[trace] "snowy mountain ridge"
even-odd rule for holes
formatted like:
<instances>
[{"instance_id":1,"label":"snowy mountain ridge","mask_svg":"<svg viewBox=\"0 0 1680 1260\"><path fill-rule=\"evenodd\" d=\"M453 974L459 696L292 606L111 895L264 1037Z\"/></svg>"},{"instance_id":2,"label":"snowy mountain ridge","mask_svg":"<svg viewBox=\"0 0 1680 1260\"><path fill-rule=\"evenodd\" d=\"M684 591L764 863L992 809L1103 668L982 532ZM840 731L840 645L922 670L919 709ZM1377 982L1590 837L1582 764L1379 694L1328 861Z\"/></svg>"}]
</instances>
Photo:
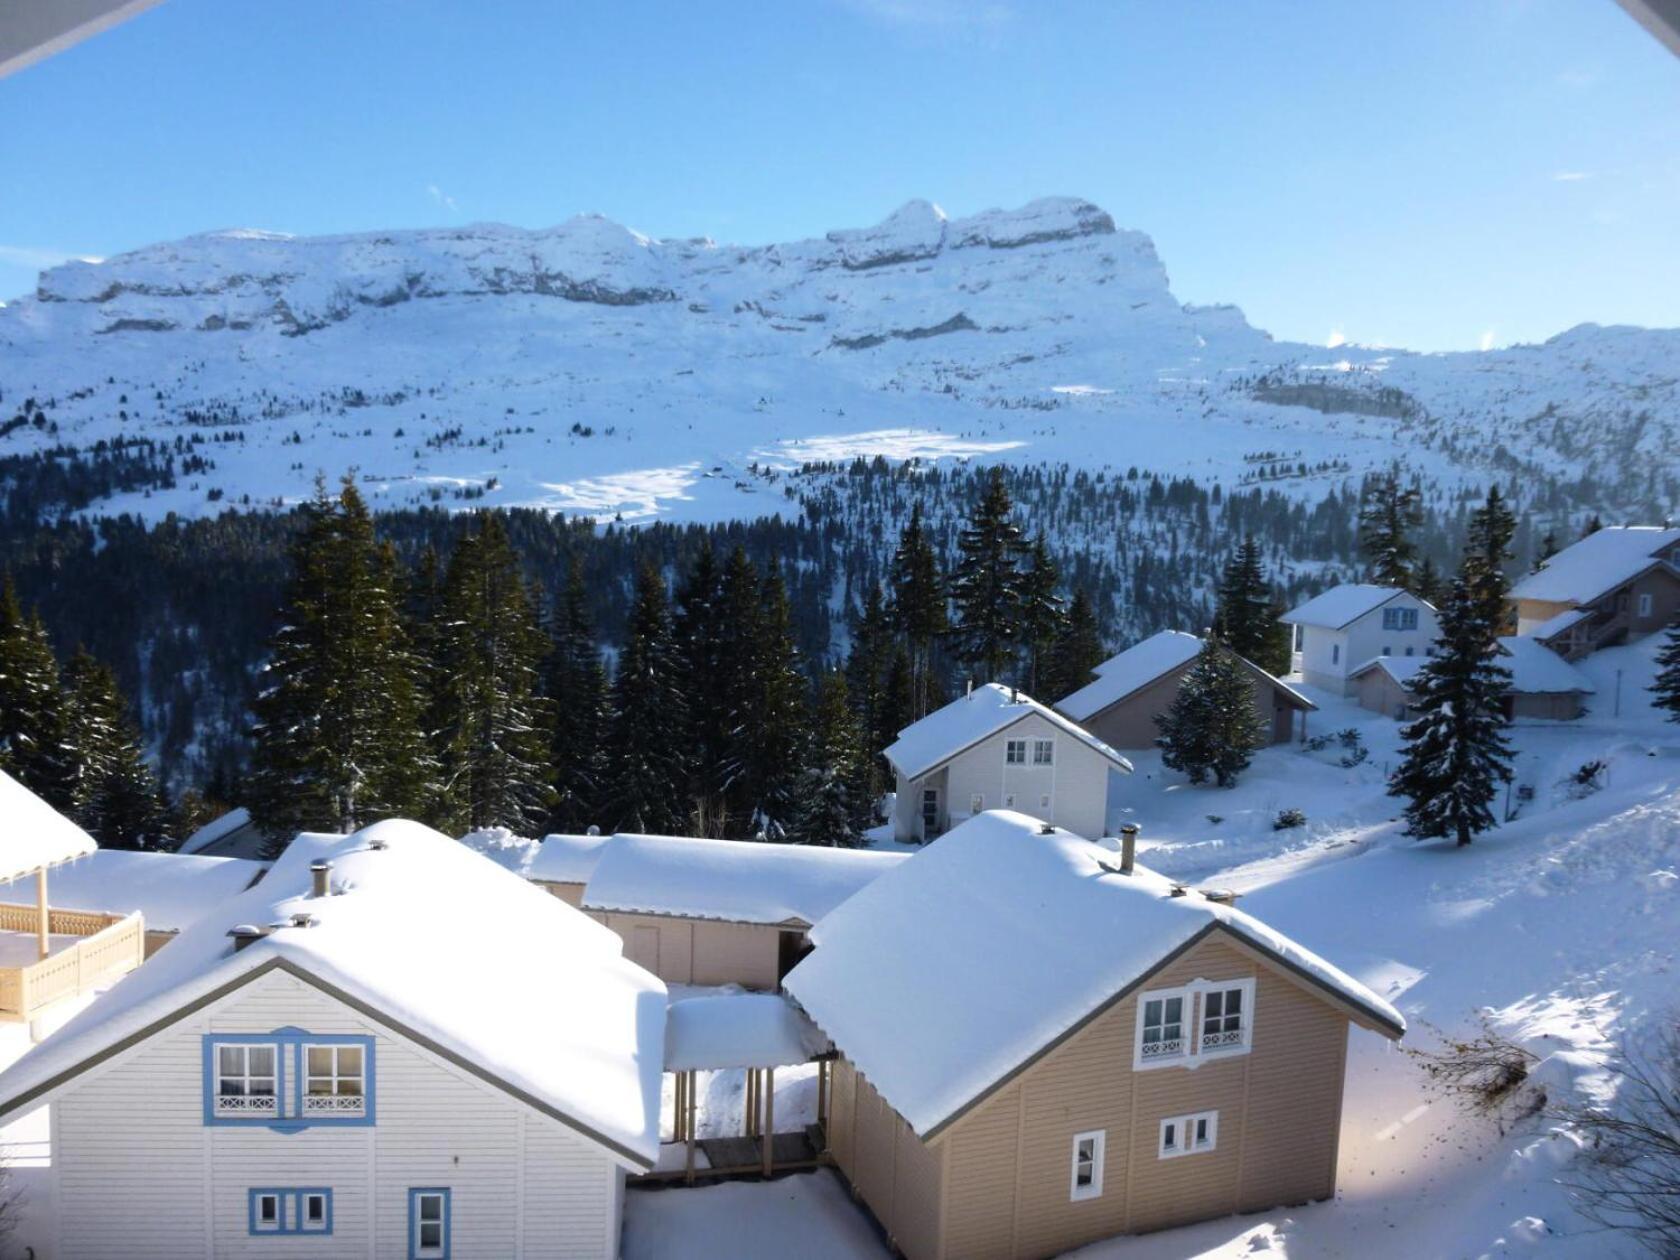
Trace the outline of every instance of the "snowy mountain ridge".
<instances>
[{"instance_id":1,"label":"snowy mountain ridge","mask_svg":"<svg viewBox=\"0 0 1680 1260\"><path fill-rule=\"evenodd\" d=\"M76 261L43 272L35 295L0 309L0 457L137 437L192 445L205 455L175 487L111 503L149 515L301 496L316 472L356 467L384 503L477 500L644 518L753 516L781 506L746 469L816 459L958 455L1127 467L1234 480L1259 450L1364 469L1388 464L1401 437L1429 470L1483 479L1490 473L1599 477L1623 496L1650 493L1651 458L1680 441L1680 331L1580 326L1540 346L1444 356L1275 342L1234 307L1180 304L1152 241L1086 200L1062 196L954 219L928 201L910 201L874 227L833 231L819 239L752 247L653 238L593 215L537 231L492 224L304 238L246 229L206 233L93 263ZM27 399L24 423L4 422Z\"/></svg>"}]
</instances>

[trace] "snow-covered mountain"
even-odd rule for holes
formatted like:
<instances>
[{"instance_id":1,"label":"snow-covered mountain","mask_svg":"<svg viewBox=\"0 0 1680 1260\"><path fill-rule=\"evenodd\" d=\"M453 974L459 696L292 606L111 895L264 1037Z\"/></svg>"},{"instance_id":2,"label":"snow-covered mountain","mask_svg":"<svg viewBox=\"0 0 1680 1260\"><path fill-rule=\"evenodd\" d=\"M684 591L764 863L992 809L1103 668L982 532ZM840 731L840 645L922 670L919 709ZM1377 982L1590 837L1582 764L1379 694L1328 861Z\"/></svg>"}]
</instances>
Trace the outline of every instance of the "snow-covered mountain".
<instances>
[{"instance_id":1,"label":"snow-covered mountain","mask_svg":"<svg viewBox=\"0 0 1680 1260\"><path fill-rule=\"evenodd\" d=\"M1680 332L1581 326L1543 344L1493 352L1432 355L1275 342L1233 307L1179 303L1151 240L1085 200L1053 198L957 220L914 200L874 227L764 248L650 238L595 216L536 232L498 225L306 238L251 231L213 233L44 272L36 295L0 309L0 456L146 437L197 454L173 489L116 496L109 506L154 515L298 498L317 474L356 467L381 505L470 500L622 515L718 518L777 510L780 491L747 469L817 459L959 455L1148 468L1233 480L1262 456L1341 461L1355 471L1407 457L1469 477L1526 472L1602 480L1607 497L1653 493L1652 469L1670 475L1680 441Z\"/></svg>"}]
</instances>

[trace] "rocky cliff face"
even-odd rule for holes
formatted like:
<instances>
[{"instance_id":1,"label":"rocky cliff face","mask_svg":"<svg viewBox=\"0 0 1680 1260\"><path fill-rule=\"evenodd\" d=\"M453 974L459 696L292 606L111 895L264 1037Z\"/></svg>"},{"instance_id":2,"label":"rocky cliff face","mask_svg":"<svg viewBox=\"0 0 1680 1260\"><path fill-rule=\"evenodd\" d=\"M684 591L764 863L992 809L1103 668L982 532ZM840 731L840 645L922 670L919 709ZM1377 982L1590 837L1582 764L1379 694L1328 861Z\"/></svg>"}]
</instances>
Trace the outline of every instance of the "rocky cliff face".
<instances>
[{"instance_id":1,"label":"rocky cliff face","mask_svg":"<svg viewBox=\"0 0 1680 1260\"><path fill-rule=\"evenodd\" d=\"M1675 439L1680 336L1640 330L1580 329L1545 345L1485 355L1419 355L1274 343L1231 306L1185 307L1175 299L1152 241L1083 199L1052 198L953 220L928 201L911 201L876 226L760 248L650 238L594 215L535 231L495 225L303 239L247 230L212 233L43 273L36 296L0 310L0 423L24 397L41 405L27 424L0 427L0 455L141 436L217 447L200 476L131 506L150 513L299 495L317 470L361 469L378 495L398 502L471 496L597 512L735 514L773 508L745 467L795 458L972 454L1239 475L1258 449L1371 466L1404 454L1480 477L1497 464L1557 467L1644 459Z\"/></svg>"}]
</instances>

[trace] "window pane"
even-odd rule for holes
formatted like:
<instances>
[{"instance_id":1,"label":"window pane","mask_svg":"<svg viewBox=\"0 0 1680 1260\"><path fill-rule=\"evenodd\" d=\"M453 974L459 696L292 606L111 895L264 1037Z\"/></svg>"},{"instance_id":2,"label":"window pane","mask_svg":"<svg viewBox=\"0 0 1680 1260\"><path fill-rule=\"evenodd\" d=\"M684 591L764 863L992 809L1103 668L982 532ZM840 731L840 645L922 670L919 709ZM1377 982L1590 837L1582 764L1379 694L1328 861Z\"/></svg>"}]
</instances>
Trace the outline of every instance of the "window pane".
<instances>
[{"instance_id":1,"label":"window pane","mask_svg":"<svg viewBox=\"0 0 1680 1260\"><path fill-rule=\"evenodd\" d=\"M1163 1146L1167 1149L1172 1149L1175 1145L1175 1140L1176 1128L1175 1124L1168 1123L1164 1128Z\"/></svg>"},{"instance_id":2,"label":"window pane","mask_svg":"<svg viewBox=\"0 0 1680 1260\"><path fill-rule=\"evenodd\" d=\"M237 1075L243 1073L243 1047L223 1045L219 1049L219 1071L225 1075Z\"/></svg>"},{"instance_id":3,"label":"window pane","mask_svg":"<svg viewBox=\"0 0 1680 1260\"><path fill-rule=\"evenodd\" d=\"M268 1097L275 1096L275 1083L274 1078L251 1077L248 1083L247 1094Z\"/></svg>"},{"instance_id":4,"label":"window pane","mask_svg":"<svg viewBox=\"0 0 1680 1260\"><path fill-rule=\"evenodd\" d=\"M362 1071L362 1049L358 1046L343 1046L338 1049L337 1058L338 1070L341 1075L359 1076Z\"/></svg>"},{"instance_id":5,"label":"window pane","mask_svg":"<svg viewBox=\"0 0 1680 1260\"><path fill-rule=\"evenodd\" d=\"M1166 1023L1175 1024L1181 1022L1182 1014L1182 998L1175 997L1166 1000L1165 1005Z\"/></svg>"},{"instance_id":6,"label":"window pane","mask_svg":"<svg viewBox=\"0 0 1680 1260\"><path fill-rule=\"evenodd\" d=\"M442 1242L442 1229L441 1224L426 1222L421 1225L419 1232L420 1238L420 1245L425 1248L441 1248Z\"/></svg>"},{"instance_id":7,"label":"window pane","mask_svg":"<svg viewBox=\"0 0 1680 1260\"><path fill-rule=\"evenodd\" d=\"M241 1078L229 1079L224 1078L219 1082L218 1093L220 1097L239 1097L244 1095L244 1083Z\"/></svg>"},{"instance_id":8,"label":"window pane","mask_svg":"<svg viewBox=\"0 0 1680 1260\"><path fill-rule=\"evenodd\" d=\"M1241 1012L1242 989L1229 990L1225 995L1225 1002L1228 1014L1237 1014Z\"/></svg>"},{"instance_id":9,"label":"window pane","mask_svg":"<svg viewBox=\"0 0 1680 1260\"><path fill-rule=\"evenodd\" d=\"M276 1220L278 1208L278 1201L276 1196L264 1195L259 1198L259 1215L261 1220L267 1224Z\"/></svg>"},{"instance_id":10,"label":"window pane","mask_svg":"<svg viewBox=\"0 0 1680 1260\"><path fill-rule=\"evenodd\" d=\"M1195 1140L1198 1145L1205 1143L1207 1139L1207 1123L1206 1119L1198 1119L1196 1123Z\"/></svg>"},{"instance_id":11,"label":"window pane","mask_svg":"<svg viewBox=\"0 0 1680 1260\"><path fill-rule=\"evenodd\" d=\"M249 1048L249 1070L254 1075L272 1076L275 1071L275 1051L273 1046L254 1046Z\"/></svg>"},{"instance_id":12,"label":"window pane","mask_svg":"<svg viewBox=\"0 0 1680 1260\"><path fill-rule=\"evenodd\" d=\"M1162 1021L1162 1003L1159 999L1146 1002L1144 1020L1146 1028L1153 1026L1159 1026Z\"/></svg>"},{"instance_id":13,"label":"window pane","mask_svg":"<svg viewBox=\"0 0 1680 1260\"><path fill-rule=\"evenodd\" d=\"M311 1223L318 1224L324 1222L324 1198L319 1195L308 1195L306 1199L306 1218Z\"/></svg>"},{"instance_id":14,"label":"window pane","mask_svg":"<svg viewBox=\"0 0 1680 1260\"><path fill-rule=\"evenodd\" d=\"M1210 1018L1218 1018L1222 1012L1223 993L1217 992L1212 992L1206 995L1205 1004L1205 1013Z\"/></svg>"},{"instance_id":15,"label":"window pane","mask_svg":"<svg viewBox=\"0 0 1680 1260\"><path fill-rule=\"evenodd\" d=\"M423 1221L441 1221L442 1215L442 1197L435 1195L425 1195L420 1197L420 1216Z\"/></svg>"},{"instance_id":16,"label":"window pane","mask_svg":"<svg viewBox=\"0 0 1680 1260\"><path fill-rule=\"evenodd\" d=\"M336 1093L340 1096L359 1097L362 1093L361 1082L356 1079L341 1079L337 1081Z\"/></svg>"},{"instance_id":17,"label":"window pane","mask_svg":"<svg viewBox=\"0 0 1680 1260\"><path fill-rule=\"evenodd\" d=\"M309 1046L307 1052L308 1072L313 1075L330 1075L333 1070L333 1053L331 1047L323 1046Z\"/></svg>"}]
</instances>

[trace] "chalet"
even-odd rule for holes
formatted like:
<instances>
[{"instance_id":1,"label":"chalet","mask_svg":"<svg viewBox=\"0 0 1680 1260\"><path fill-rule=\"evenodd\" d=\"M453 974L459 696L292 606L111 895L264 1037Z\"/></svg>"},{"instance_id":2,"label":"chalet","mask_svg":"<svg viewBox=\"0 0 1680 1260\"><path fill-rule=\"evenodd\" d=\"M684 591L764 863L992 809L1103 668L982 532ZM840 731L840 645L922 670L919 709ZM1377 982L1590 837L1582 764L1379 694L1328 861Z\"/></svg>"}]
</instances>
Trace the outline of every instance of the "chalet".
<instances>
[{"instance_id":1,"label":"chalet","mask_svg":"<svg viewBox=\"0 0 1680 1260\"><path fill-rule=\"evenodd\" d=\"M1222 900L1183 888L1132 863L1128 843L1088 841L1017 813L982 814L872 884L816 925L813 952L786 978L786 988L835 1046L828 1139L834 1160L904 1256L917 1260L1048 1257L1100 1239L1334 1195L1349 1025L1398 1040L1406 1025L1393 1006L1318 956Z\"/></svg>"},{"instance_id":2,"label":"chalet","mask_svg":"<svg viewBox=\"0 0 1680 1260\"><path fill-rule=\"evenodd\" d=\"M551 836L543 842L528 871L529 877L613 930L623 939L627 957L669 983L708 985L734 984L771 991L808 948L807 936L813 924L881 874L905 860L904 855L795 845L644 835L609 836Z\"/></svg>"},{"instance_id":3,"label":"chalet","mask_svg":"<svg viewBox=\"0 0 1680 1260\"><path fill-rule=\"evenodd\" d=\"M1172 706L1184 678L1204 647L1201 637L1177 631L1163 631L1136 644L1096 667L1097 679L1058 702L1056 708L1111 747L1124 750L1153 748L1160 730L1155 720ZM1318 708L1310 699L1244 658L1233 654L1252 681L1256 722L1271 744L1285 743L1305 734L1306 714Z\"/></svg>"},{"instance_id":4,"label":"chalet","mask_svg":"<svg viewBox=\"0 0 1680 1260\"><path fill-rule=\"evenodd\" d=\"M1680 528L1641 526L1605 526L1557 553L1512 588L1511 597L1516 606L1518 634L1531 636L1570 660L1665 628L1680 612Z\"/></svg>"},{"instance_id":5,"label":"chalet","mask_svg":"<svg viewBox=\"0 0 1680 1260\"><path fill-rule=\"evenodd\" d=\"M1131 762L1077 723L1012 688L990 682L906 727L883 753L896 774L895 838L901 841L929 841L964 820L993 808L1013 809L1094 839L1105 831L1111 774L1131 772Z\"/></svg>"},{"instance_id":6,"label":"chalet","mask_svg":"<svg viewBox=\"0 0 1680 1260\"><path fill-rule=\"evenodd\" d=\"M1282 616L1281 621L1293 627L1295 670L1305 683L1342 696L1352 695L1351 670L1377 656L1426 656L1432 654L1434 641L1440 636L1436 610L1428 602L1398 588L1364 584L1345 584L1332 587Z\"/></svg>"},{"instance_id":7,"label":"chalet","mask_svg":"<svg viewBox=\"0 0 1680 1260\"><path fill-rule=\"evenodd\" d=\"M625 1172L650 1169L657 1157L666 993L662 983L624 959L615 934L457 842L414 823L389 821L348 836L298 836L261 884L225 903L0 1076L0 1119L50 1104L52 1213L29 1227L58 1237L13 1237L13 1246L82 1259L199 1256L616 1256Z\"/></svg>"},{"instance_id":8,"label":"chalet","mask_svg":"<svg viewBox=\"0 0 1680 1260\"><path fill-rule=\"evenodd\" d=\"M1582 715L1586 698L1595 692L1590 680L1566 660L1532 636L1501 637L1499 663L1512 674L1512 684L1504 699L1507 717L1572 721ZM1355 696L1362 707L1403 720L1412 716L1417 700L1412 684L1426 657L1377 657L1356 668L1350 676Z\"/></svg>"},{"instance_id":9,"label":"chalet","mask_svg":"<svg viewBox=\"0 0 1680 1260\"><path fill-rule=\"evenodd\" d=\"M75 859L85 859L98 848L92 837L10 776L0 771L0 880L9 885L28 881L20 896L0 900L0 1022L29 1022L61 1003L90 995L140 965L144 958L145 922L140 913L86 912L51 904L49 871L55 893L57 873Z\"/></svg>"},{"instance_id":10,"label":"chalet","mask_svg":"<svg viewBox=\"0 0 1680 1260\"><path fill-rule=\"evenodd\" d=\"M189 835L176 850L181 854L239 858L247 860L259 860L282 847L288 837L275 836L256 825L247 808L237 807L210 821Z\"/></svg>"},{"instance_id":11,"label":"chalet","mask_svg":"<svg viewBox=\"0 0 1680 1260\"><path fill-rule=\"evenodd\" d=\"M53 900L58 906L84 913L101 913L118 917L137 911L144 920L145 952L147 958L185 929L261 879L268 866L246 859L189 855L167 852L100 849L53 871Z\"/></svg>"}]
</instances>

